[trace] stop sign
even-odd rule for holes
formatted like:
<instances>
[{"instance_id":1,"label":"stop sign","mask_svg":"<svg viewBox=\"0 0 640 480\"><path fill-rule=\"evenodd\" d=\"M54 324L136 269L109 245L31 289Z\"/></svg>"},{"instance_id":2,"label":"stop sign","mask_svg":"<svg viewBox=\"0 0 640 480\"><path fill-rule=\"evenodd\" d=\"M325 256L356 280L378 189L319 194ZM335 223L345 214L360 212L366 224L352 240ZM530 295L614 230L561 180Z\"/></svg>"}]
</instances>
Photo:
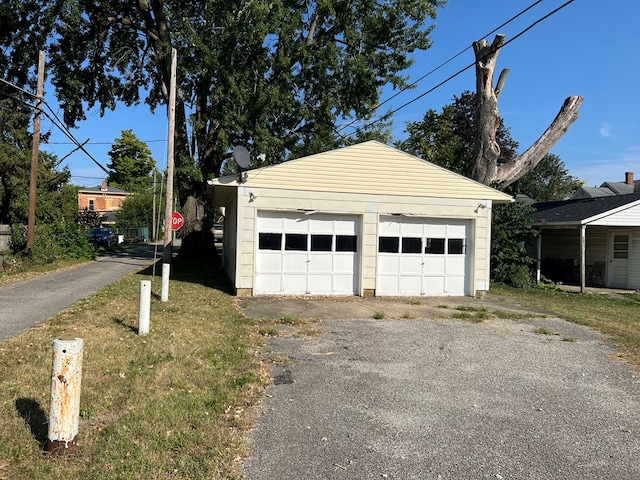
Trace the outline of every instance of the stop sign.
<instances>
[{"instance_id":1,"label":"stop sign","mask_svg":"<svg viewBox=\"0 0 640 480\"><path fill-rule=\"evenodd\" d=\"M176 230L180 229L182 227L184 223L184 219L182 215L178 212L172 212L171 225L171 229L175 231Z\"/></svg>"}]
</instances>

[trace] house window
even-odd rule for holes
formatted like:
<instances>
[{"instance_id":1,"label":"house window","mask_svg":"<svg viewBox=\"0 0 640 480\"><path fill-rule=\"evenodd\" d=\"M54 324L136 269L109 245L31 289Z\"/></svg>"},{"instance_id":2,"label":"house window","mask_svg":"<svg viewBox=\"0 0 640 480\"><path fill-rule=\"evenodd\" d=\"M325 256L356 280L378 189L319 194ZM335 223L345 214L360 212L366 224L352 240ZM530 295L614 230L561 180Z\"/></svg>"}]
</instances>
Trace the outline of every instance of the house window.
<instances>
[{"instance_id":1,"label":"house window","mask_svg":"<svg viewBox=\"0 0 640 480\"><path fill-rule=\"evenodd\" d=\"M425 253L428 254L445 254L445 238L426 238Z\"/></svg>"},{"instance_id":2,"label":"house window","mask_svg":"<svg viewBox=\"0 0 640 480\"><path fill-rule=\"evenodd\" d=\"M422 239L419 237L403 237L402 240L402 253L417 254L421 254L422 244Z\"/></svg>"},{"instance_id":3,"label":"house window","mask_svg":"<svg viewBox=\"0 0 640 480\"><path fill-rule=\"evenodd\" d=\"M336 252L357 252L357 235L336 235Z\"/></svg>"},{"instance_id":4,"label":"house window","mask_svg":"<svg viewBox=\"0 0 640 480\"><path fill-rule=\"evenodd\" d=\"M95 206L94 204L94 200L92 199L89 200L89 205L88 207L90 211L94 211Z\"/></svg>"},{"instance_id":5,"label":"house window","mask_svg":"<svg viewBox=\"0 0 640 480\"><path fill-rule=\"evenodd\" d=\"M259 233L259 250L281 250L282 234L280 233Z\"/></svg>"},{"instance_id":6,"label":"house window","mask_svg":"<svg viewBox=\"0 0 640 480\"><path fill-rule=\"evenodd\" d=\"M379 253L398 253L399 249L399 237L379 237Z\"/></svg>"}]
</instances>

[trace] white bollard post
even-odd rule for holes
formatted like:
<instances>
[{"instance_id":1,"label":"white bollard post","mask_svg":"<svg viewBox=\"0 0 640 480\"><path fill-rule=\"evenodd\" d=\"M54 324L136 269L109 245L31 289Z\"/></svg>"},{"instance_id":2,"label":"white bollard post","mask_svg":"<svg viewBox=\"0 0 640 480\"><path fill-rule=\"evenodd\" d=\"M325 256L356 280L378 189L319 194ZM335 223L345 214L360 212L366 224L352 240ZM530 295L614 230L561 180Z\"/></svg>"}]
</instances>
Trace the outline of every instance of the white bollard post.
<instances>
[{"instance_id":1,"label":"white bollard post","mask_svg":"<svg viewBox=\"0 0 640 480\"><path fill-rule=\"evenodd\" d=\"M147 280L142 280L140 283L139 315L138 330L138 335L145 335L149 333L150 311L151 287L151 282Z\"/></svg>"},{"instance_id":2,"label":"white bollard post","mask_svg":"<svg viewBox=\"0 0 640 480\"><path fill-rule=\"evenodd\" d=\"M161 301L164 302L168 301L169 286L170 268L170 263L163 263L162 268L162 272L161 295Z\"/></svg>"},{"instance_id":3,"label":"white bollard post","mask_svg":"<svg viewBox=\"0 0 640 480\"><path fill-rule=\"evenodd\" d=\"M53 341L53 351L50 396L50 406L47 450L51 456L63 456L69 454L75 454L77 449L76 438L78 431L82 369L83 345L83 338L60 338Z\"/></svg>"}]
</instances>

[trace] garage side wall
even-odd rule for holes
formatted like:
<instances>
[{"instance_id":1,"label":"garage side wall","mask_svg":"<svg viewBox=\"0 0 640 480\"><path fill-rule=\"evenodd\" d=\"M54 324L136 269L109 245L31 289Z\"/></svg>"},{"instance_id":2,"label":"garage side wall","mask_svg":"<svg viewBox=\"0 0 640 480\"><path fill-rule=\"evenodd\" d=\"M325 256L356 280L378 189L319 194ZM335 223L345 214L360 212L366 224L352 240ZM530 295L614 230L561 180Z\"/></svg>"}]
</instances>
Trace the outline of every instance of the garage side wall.
<instances>
[{"instance_id":1,"label":"garage side wall","mask_svg":"<svg viewBox=\"0 0 640 480\"><path fill-rule=\"evenodd\" d=\"M468 220L471 226L472 236L470 244L472 265L469 270L469 294L474 295L480 290L487 290L489 285L489 260L491 201L484 201L459 199L338 193L329 195L323 192L272 189L249 187L238 187L238 221L235 284L238 295L251 295L255 292L257 233L256 226L259 211L303 212L312 215L316 212L327 214L357 215L361 219L359 244L361 249L357 286L359 295L375 294L377 274L378 236L379 217L387 215L447 219Z\"/></svg>"}]
</instances>

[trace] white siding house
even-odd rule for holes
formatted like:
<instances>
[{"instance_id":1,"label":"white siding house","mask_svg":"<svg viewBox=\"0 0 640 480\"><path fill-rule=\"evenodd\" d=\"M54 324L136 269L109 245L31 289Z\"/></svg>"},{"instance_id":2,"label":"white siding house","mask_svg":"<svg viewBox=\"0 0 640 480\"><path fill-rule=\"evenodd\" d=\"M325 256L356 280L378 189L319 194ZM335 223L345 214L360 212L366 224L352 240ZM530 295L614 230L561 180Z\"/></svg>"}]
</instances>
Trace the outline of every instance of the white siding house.
<instances>
[{"instance_id":1,"label":"white siding house","mask_svg":"<svg viewBox=\"0 0 640 480\"><path fill-rule=\"evenodd\" d=\"M497 202L511 202L510 196L379 142L371 141L246 172L213 180L210 192L214 205L225 207L225 230L223 246L223 265L238 295L474 295L489 289L489 261L492 205Z\"/></svg>"},{"instance_id":2,"label":"white siding house","mask_svg":"<svg viewBox=\"0 0 640 480\"><path fill-rule=\"evenodd\" d=\"M532 216L535 221L534 225L540 229L539 245L541 273L551 279L579 283L583 287L589 283L613 288L630 289L640 289L640 193L592 198L582 198L559 202L552 202L533 205L537 210ZM595 278L590 274L590 270L595 264L605 265L602 274ZM568 265L572 262L576 263L573 275L567 276L568 270L558 270L560 264ZM552 278L557 274L561 278Z\"/></svg>"}]
</instances>

